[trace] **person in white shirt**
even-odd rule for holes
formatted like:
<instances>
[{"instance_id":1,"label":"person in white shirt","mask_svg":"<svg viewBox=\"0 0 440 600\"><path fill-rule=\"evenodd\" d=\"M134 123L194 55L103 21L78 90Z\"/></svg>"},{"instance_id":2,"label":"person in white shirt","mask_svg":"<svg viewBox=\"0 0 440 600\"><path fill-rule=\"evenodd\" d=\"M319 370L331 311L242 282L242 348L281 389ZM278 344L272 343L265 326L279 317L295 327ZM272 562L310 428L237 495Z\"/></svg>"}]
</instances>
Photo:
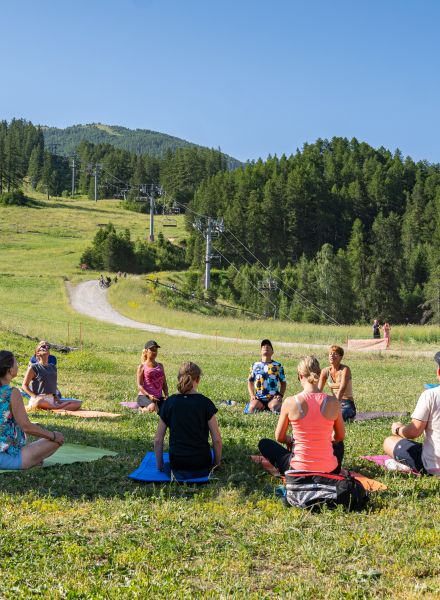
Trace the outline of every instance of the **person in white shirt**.
<instances>
[{"instance_id":1,"label":"person in white shirt","mask_svg":"<svg viewBox=\"0 0 440 600\"><path fill-rule=\"evenodd\" d=\"M406 425L399 422L393 423L391 429L393 435L386 438L384 442L384 451L398 462L423 474L435 475L440 476L440 385L426 390L421 394L412 415L412 422ZM440 382L440 351L435 354L434 359L437 364L437 377ZM413 441L424 433L424 439L422 443Z\"/></svg>"}]
</instances>

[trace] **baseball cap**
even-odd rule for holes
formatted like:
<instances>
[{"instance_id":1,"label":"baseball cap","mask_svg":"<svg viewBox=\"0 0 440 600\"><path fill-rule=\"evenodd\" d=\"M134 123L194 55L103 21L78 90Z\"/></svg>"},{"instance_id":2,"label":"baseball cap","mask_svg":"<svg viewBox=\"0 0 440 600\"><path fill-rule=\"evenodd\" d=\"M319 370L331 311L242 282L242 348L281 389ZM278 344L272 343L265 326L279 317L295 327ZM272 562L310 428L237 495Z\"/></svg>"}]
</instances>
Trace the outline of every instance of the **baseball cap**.
<instances>
[{"instance_id":1,"label":"baseball cap","mask_svg":"<svg viewBox=\"0 0 440 600\"><path fill-rule=\"evenodd\" d=\"M273 347L271 341L268 339L263 339L261 342L260 348L261 347L262 347L266 345L269 345L273 350Z\"/></svg>"},{"instance_id":2,"label":"baseball cap","mask_svg":"<svg viewBox=\"0 0 440 600\"><path fill-rule=\"evenodd\" d=\"M159 344L155 341L154 340L150 340L146 342L144 346L144 349L150 349L154 347L160 348Z\"/></svg>"},{"instance_id":3,"label":"baseball cap","mask_svg":"<svg viewBox=\"0 0 440 600\"><path fill-rule=\"evenodd\" d=\"M439 351L434 355L434 359L437 363L440 368L440 351Z\"/></svg>"}]
</instances>

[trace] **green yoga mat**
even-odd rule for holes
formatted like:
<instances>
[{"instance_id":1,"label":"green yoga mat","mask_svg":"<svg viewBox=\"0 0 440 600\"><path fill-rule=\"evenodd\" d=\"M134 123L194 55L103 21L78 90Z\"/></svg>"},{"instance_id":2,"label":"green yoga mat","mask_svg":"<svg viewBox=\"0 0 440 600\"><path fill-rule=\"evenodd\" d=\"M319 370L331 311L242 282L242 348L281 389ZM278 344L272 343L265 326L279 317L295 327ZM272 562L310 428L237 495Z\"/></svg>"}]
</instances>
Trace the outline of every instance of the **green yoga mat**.
<instances>
[{"instance_id":1,"label":"green yoga mat","mask_svg":"<svg viewBox=\"0 0 440 600\"><path fill-rule=\"evenodd\" d=\"M119 453L99 448L76 444L70 444L66 443L51 456L44 460L43 467L75 463L80 462L91 462L106 456L115 456ZM14 472L21 471L17 470L5 469L7 470L0 470L0 473Z\"/></svg>"}]
</instances>

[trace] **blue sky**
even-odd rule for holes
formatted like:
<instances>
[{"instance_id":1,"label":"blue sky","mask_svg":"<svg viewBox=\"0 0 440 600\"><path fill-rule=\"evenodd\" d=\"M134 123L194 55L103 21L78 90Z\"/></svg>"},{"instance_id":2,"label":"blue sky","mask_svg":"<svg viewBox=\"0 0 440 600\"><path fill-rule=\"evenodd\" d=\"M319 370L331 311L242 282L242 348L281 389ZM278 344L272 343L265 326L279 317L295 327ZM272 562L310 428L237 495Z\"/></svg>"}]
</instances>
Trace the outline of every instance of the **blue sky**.
<instances>
[{"instance_id":1,"label":"blue sky","mask_svg":"<svg viewBox=\"0 0 440 600\"><path fill-rule=\"evenodd\" d=\"M440 34L440 2L433 0L367 0L301 0L96 0L68 2L57 0L0 0L1 15L0 52L2 63L0 86L0 118L24 117L34 123L64 127L72 124L98 122L160 131L224 151L242 160L292 152L319 137L345 136L394 150L398 147L405 155L440 163Z\"/></svg>"}]
</instances>

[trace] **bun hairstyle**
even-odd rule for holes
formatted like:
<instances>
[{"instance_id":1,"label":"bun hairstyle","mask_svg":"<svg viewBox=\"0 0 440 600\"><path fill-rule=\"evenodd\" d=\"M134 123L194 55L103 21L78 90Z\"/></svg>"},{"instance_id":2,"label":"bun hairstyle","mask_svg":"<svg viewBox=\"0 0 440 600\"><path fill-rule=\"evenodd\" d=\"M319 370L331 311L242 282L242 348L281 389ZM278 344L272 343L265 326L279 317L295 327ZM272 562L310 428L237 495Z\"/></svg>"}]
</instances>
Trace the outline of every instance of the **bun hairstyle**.
<instances>
[{"instance_id":1,"label":"bun hairstyle","mask_svg":"<svg viewBox=\"0 0 440 600\"><path fill-rule=\"evenodd\" d=\"M193 387L193 382L201 377L202 372L199 366L192 362L186 362L181 365L178 374L178 380L177 387L178 391L182 394L188 393Z\"/></svg>"},{"instance_id":2,"label":"bun hairstyle","mask_svg":"<svg viewBox=\"0 0 440 600\"><path fill-rule=\"evenodd\" d=\"M313 384L317 384L319 380L321 372L321 368L318 360L315 355L310 355L305 357L298 363L297 370L299 374L306 378L309 383Z\"/></svg>"},{"instance_id":3,"label":"bun hairstyle","mask_svg":"<svg viewBox=\"0 0 440 600\"><path fill-rule=\"evenodd\" d=\"M4 377L8 371L8 370L12 368L14 364L14 356L12 352L6 350L2 350L1 352L0 350L0 377Z\"/></svg>"}]
</instances>

